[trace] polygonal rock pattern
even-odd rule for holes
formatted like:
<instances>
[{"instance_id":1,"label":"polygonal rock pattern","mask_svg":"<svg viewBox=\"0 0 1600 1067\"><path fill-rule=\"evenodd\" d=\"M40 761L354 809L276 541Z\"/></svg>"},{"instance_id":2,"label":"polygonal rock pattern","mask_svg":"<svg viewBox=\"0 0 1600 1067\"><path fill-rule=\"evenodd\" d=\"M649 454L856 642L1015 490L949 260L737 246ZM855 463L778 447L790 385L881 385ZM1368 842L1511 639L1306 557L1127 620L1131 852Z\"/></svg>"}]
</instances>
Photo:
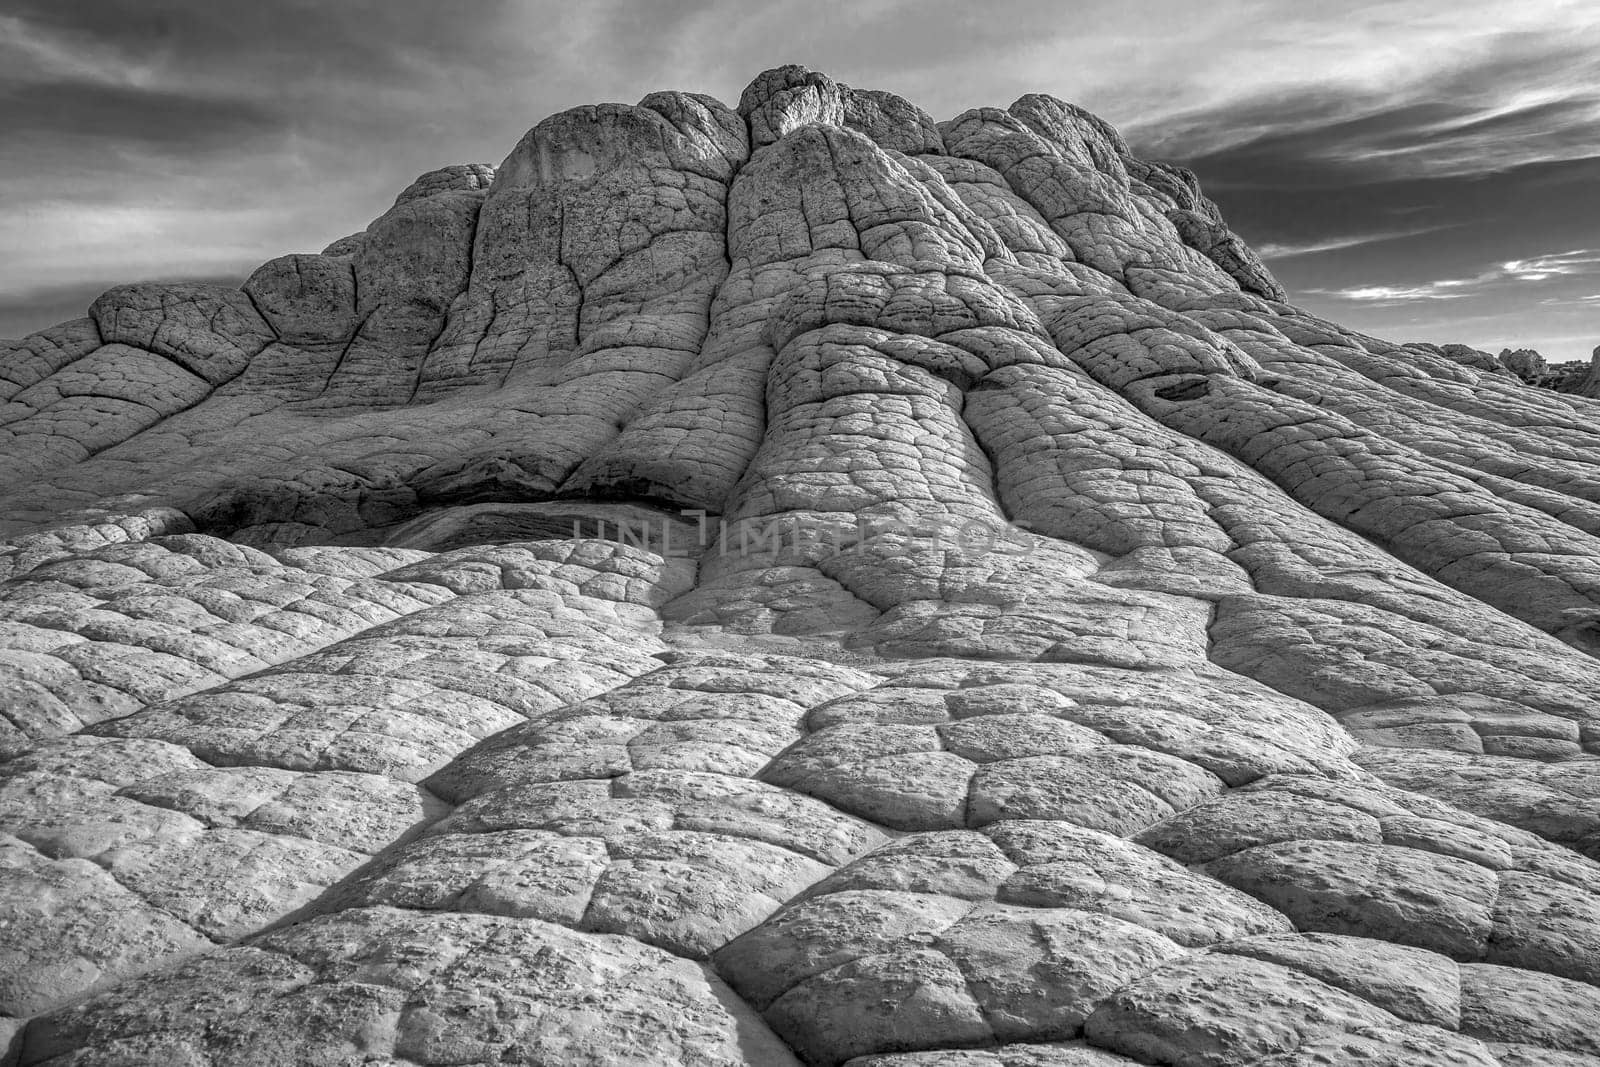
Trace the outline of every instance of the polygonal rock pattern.
<instances>
[{"instance_id":1,"label":"polygonal rock pattern","mask_svg":"<svg viewBox=\"0 0 1600 1067\"><path fill-rule=\"evenodd\" d=\"M0 1036L6 1064L848 1064L852 1067L1600 1065L1600 401L1537 390L1458 346L1394 345L1299 310L1182 168L1140 161L1102 120L1044 95L935 122L908 101L789 66L759 75L734 109L690 93L571 110L536 125L500 166L450 166L418 178L366 232L264 264L243 287L136 285L112 289L81 318L0 348Z\"/></svg>"}]
</instances>

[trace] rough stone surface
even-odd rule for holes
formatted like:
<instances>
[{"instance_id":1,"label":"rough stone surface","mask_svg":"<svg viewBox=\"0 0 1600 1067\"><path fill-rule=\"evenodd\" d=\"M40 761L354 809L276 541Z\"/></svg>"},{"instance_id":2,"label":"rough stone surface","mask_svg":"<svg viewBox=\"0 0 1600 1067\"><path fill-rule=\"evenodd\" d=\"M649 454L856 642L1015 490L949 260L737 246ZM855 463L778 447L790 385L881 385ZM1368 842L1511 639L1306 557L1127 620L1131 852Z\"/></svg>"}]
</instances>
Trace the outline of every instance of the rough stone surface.
<instances>
[{"instance_id":1,"label":"rough stone surface","mask_svg":"<svg viewBox=\"0 0 1600 1067\"><path fill-rule=\"evenodd\" d=\"M262 265L240 290L193 284L113 288L81 318L0 347L0 1062L24 1064L814 1064L883 1067L1395 1064L1562 1067L1600 1060L1600 393L1539 389L1534 355L1380 341L1300 310L1183 168L1141 160L1095 115L1039 94L938 122L901 97L787 66L758 75L735 106L679 91L571 110L539 122L499 165L452 165L421 176L363 233Z\"/></svg>"}]
</instances>

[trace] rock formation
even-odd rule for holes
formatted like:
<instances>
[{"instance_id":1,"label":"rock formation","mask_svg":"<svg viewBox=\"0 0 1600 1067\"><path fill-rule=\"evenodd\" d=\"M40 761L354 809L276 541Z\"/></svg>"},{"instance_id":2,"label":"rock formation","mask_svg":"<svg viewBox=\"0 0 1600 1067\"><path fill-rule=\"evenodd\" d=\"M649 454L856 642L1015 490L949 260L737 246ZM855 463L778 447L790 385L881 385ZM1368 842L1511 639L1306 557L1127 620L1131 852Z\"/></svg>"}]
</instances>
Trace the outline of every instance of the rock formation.
<instances>
[{"instance_id":1,"label":"rock formation","mask_svg":"<svg viewBox=\"0 0 1600 1067\"><path fill-rule=\"evenodd\" d=\"M1508 348L1502 350L1495 359L1503 366L1525 382L1536 384L1550 372L1547 362L1538 351L1526 348L1514 350Z\"/></svg>"},{"instance_id":2,"label":"rock formation","mask_svg":"<svg viewBox=\"0 0 1600 1067\"><path fill-rule=\"evenodd\" d=\"M1503 350L1494 361L1528 384L1555 391L1600 399L1600 347L1596 347L1590 363L1571 361L1550 366L1540 353L1533 349Z\"/></svg>"},{"instance_id":3,"label":"rock formation","mask_svg":"<svg viewBox=\"0 0 1600 1067\"><path fill-rule=\"evenodd\" d=\"M1137 160L1107 123L1038 94L936 123L909 102L792 66L759 75L735 108L679 91L571 110L536 125L498 167L453 166L423 176L362 234L262 265L242 288L141 284L110 290L80 318L0 348L0 747L0 1044L16 1064L849 1064L860 1067L1369 1064L1594 1067L1600 1050L1600 401L1529 389L1503 370L1350 331L1297 308L1182 168Z\"/></svg>"},{"instance_id":4,"label":"rock formation","mask_svg":"<svg viewBox=\"0 0 1600 1067\"><path fill-rule=\"evenodd\" d=\"M1555 365L1550 368L1555 380L1547 386L1561 392L1571 393L1600 400L1600 346L1596 346L1592 353L1590 362L1586 364L1581 361L1572 361Z\"/></svg>"}]
</instances>

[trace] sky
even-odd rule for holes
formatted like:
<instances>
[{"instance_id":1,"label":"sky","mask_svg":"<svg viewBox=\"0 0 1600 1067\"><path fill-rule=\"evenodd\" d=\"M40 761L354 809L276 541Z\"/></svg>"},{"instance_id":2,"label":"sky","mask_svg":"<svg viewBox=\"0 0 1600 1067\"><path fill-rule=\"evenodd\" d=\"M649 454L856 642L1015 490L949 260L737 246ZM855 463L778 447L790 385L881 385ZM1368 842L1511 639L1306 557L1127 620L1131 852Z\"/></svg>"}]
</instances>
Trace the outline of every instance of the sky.
<instances>
[{"instance_id":1,"label":"sky","mask_svg":"<svg viewBox=\"0 0 1600 1067\"><path fill-rule=\"evenodd\" d=\"M497 162L541 118L579 104L635 100L659 88L706 92L731 104L760 70L794 61L857 87L893 90L942 120L974 106L1005 106L1025 92L1048 92L1110 119L1140 156L1191 166L1234 229L1262 254L1296 303L1336 321L1393 340L1539 349L1551 362L1585 359L1600 341L1600 5L1590 0L1034 0L977 4L967 0L822 0L764 5L747 0L536 1L519 0L0 0L0 337L15 337L80 314L108 285L137 280L212 279L238 284L258 263L290 251L314 251L368 224L418 174L452 162Z\"/></svg>"}]
</instances>

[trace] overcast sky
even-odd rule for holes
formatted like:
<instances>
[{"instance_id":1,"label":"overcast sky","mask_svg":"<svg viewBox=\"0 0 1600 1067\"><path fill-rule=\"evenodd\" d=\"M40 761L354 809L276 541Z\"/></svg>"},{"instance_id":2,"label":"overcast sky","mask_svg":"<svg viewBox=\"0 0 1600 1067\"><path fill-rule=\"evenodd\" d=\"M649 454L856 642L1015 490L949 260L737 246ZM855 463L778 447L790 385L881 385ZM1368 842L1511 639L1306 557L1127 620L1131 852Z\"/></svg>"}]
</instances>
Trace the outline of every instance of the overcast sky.
<instances>
[{"instance_id":1,"label":"overcast sky","mask_svg":"<svg viewBox=\"0 0 1600 1067\"><path fill-rule=\"evenodd\" d=\"M1026 91L1049 92L1112 120L1141 155L1193 166L1236 230L1263 253L1296 302L1339 321L1393 339L1537 348L1553 361L1586 358L1600 339L1600 4L1590 0L1323 0L1104 0L977 4L969 0L826 0L760 6L747 0L612 2L234 0L0 0L0 336L17 336L76 315L108 284L143 279L212 278L238 282L258 263L288 251L313 251L368 224L416 174L450 162L499 162L526 129L548 114L582 103L636 99L664 87L707 92L732 104L756 72L799 61L858 87L894 90L943 120L976 105L1004 106Z\"/></svg>"}]
</instances>

